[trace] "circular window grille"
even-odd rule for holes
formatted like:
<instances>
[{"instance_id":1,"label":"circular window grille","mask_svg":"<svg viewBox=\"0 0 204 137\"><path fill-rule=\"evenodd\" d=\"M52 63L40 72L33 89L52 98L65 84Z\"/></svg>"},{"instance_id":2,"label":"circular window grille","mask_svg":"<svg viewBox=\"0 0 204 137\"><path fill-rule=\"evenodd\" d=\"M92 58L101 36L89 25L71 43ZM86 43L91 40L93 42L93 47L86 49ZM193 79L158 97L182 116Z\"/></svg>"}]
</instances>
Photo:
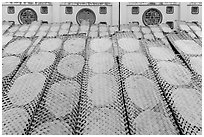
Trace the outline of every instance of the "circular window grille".
<instances>
[{"instance_id":1,"label":"circular window grille","mask_svg":"<svg viewBox=\"0 0 204 137\"><path fill-rule=\"evenodd\" d=\"M29 24L34 21L37 21L37 16L36 12L32 9L28 8L25 8L21 10L18 15L18 19L21 25L22 24Z\"/></svg>"},{"instance_id":2,"label":"circular window grille","mask_svg":"<svg viewBox=\"0 0 204 137\"><path fill-rule=\"evenodd\" d=\"M162 21L162 14L158 9L152 8L147 10L146 10L143 15L142 17L143 21L144 24L147 25L153 25L160 24Z\"/></svg>"},{"instance_id":3,"label":"circular window grille","mask_svg":"<svg viewBox=\"0 0 204 137\"><path fill-rule=\"evenodd\" d=\"M94 24L96 19L95 13L91 10L86 8L82 9L77 13L76 19L78 24L80 24L85 21L86 22L90 22L90 24Z\"/></svg>"}]
</instances>

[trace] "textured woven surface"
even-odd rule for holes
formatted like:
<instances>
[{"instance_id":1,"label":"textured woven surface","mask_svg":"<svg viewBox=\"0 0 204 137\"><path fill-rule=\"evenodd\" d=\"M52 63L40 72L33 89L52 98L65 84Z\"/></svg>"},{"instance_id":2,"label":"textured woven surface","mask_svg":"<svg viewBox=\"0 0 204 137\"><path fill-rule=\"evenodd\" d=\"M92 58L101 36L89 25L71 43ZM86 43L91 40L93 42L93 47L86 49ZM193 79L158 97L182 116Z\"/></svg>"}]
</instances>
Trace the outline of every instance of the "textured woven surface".
<instances>
[{"instance_id":1,"label":"textured woven surface","mask_svg":"<svg viewBox=\"0 0 204 137\"><path fill-rule=\"evenodd\" d=\"M25 39L20 39L22 40L17 40L11 43L5 48L4 53L7 54L5 53L10 54L20 54L24 52L30 45L32 42L31 40Z\"/></svg>"},{"instance_id":2,"label":"textured woven surface","mask_svg":"<svg viewBox=\"0 0 204 137\"><path fill-rule=\"evenodd\" d=\"M17 66L20 62L20 58L15 56L7 56L9 57L4 57L2 60L2 77L6 76L12 72L17 68Z\"/></svg>"},{"instance_id":3,"label":"textured woven surface","mask_svg":"<svg viewBox=\"0 0 204 137\"><path fill-rule=\"evenodd\" d=\"M39 52L38 54L32 55L32 57L28 60L27 64L26 64L29 70L33 72L38 72L43 70L49 66L54 63L55 58L55 54L47 52Z\"/></svg>"},{"instance_id":4,"label":"textured woven surface","mask_svg":"<svg viewBox=\"0 0 204 137\"><path fill-rule=\"evenodd\" d=\"M13 134L11 135L21 135L25 134L25 131L27 127L29 117L30 117L26 111L24 109L20 108L13 108L11 109L6 111L2 113L2 134L5 135L9 134L9 135Z\"/></svg>"},{"instance_id":5,"label":"textured woven surface","mask_svg":"<svg viewBox=\"0 0 204 137\"><path fill-rule=\"evenodd\" d=\"M24 105L32 101L39 93L43 87L44 86L45 78L42 74L36 73L32 73L34 74L27 74L23 76L18 78L14 83L8 94L8 96L13 104L18 105Z\"/></svg>"},{"instance_id":6,"label":"textured woven surface","mask_svg":"<svg viewBox=\"0 0 204 137\"><path fill-rule=\"evenodd\" d=\"M110 26L102 24L84 25L73 24L69 22L49 24L41 24L41 22L35 22L30 25L14 25L14 28L8 28L3 36L9 38L5 40L3 48L3 77L2 102L2 128L3 134L12 135L18 134L47 135L70 135L74 134L83 135L163 135L186 134L202 134L202 130L201 99L202 101L201 89L196 82L202 80L201 73L201 46L198 39L193 39L189 32L195 35L195 31L200 31L196 26L190 27L191 24L187 24L191 30L187 32L176 30L178 34L174 34L167 24L161 24L158 26L140 26L133 23L121 25L121 31L118 31L118 26ZM24 49L19 48L20 53L7 53L5 52L9 45L18 40L26 40L31 41L30 45ZM191 40L191 45L196 45L196 48L188 49L185 46L180 48L173 42L177 40ZM165 36L167 36L175 48L179 51L179 55L175 55ZM12 37L15 35L20 35L25 37ZM45 37L35 37L35 35L40 35ZM180 54L184 61L180 59Z\"/></svg>"},{"instance_id":7,"label":"textured woven surface","mask_svg":"<svg viewBox=\"0 0 204 137\"><path fill-rule=\"evenodd\" d=\"M43 123L36 128L32 133L32 135L68 135L72 134L70 130L68 129L70 128L68 124L62 121L58 120L53 120L55 121L50 121Z\"/></svg>"},{"instance_id":8,"label":"textured woven surface","mask_svg":"<svg viewBox=\"0 0 204 137\"><path fill-rule=\"evenodd\" d=\"M179 90L176 90L175 94L173 89L182 88L186 89L184 90L199 89L197 85L192 72L189 69L184 62L180 60L177 56L174 55L174 59L172 58L171 60L165 61L164 59L160 60L159 60L153 56L149 52L151 47L162 47L167 49L170 50L170 48L165 45L159 44L158 42L152 43L148 43L152 45L146 46L146 52L155 72L157 78L159 83L160 84L163 91L163 96L167 99L165 99L174 115L174 119L176 119L177 123L182 134L197 134L198 131L200 131L200 127L196 127L189 123L187 119L182 115L180 111L182 111L180 108L180 110L176 107L179 102L178 96L180 95ZM187 115L192 112L191 111L185 108L186 112L185 112ZM199 90L193 90L193 93L194 92L199 94ZM184 101L185 103L185 99L180 99L182 103ZM191 96L186 93L183 97L186 96ZM182 107L180 102L180 105L178 105L178 108ZM195 117L199 119L199 116L195 116ZM145 45L149 45L146 42ZM194 101L197 99L193 99ZM176 104L176 100L178 101Z\"/></svg>"}]
</instances>

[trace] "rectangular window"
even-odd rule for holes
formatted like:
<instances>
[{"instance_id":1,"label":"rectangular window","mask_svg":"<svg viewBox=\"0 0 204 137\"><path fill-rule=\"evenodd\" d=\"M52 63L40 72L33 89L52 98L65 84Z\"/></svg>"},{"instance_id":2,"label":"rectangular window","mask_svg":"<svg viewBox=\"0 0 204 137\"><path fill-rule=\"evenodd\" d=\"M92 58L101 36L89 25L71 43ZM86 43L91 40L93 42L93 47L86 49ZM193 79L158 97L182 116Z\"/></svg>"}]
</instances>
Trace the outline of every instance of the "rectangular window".
<instances>
[{"instance_id":1,"label":"rectangular window","mask_svg":"<svg viewBox=\"0 0 204 137\"><path fill-rule=\"evenodd\" d=\"M170 6L166 7L166 13L169 14L173 14L174 12L174 7Z\"/></svg>"},{"instance_id":2,"label":"rectangular window","mask_svg":"<svg viewBox=\"0 0 204 137\"><path fill-rule=\"evenodd\" d=\"M65 7L65 14L72 14L73 12L73 7Z\"/></svg>"},{"instance_id":3,"label":"rectangular window","mask_svg":"<svg viewBox=\"0 0 204 137\"><path fill-rule=\"evenodd\" d=\"M14 14L15 12L15 8L13 7L8 7L7 9L7 13L10 14Z\"/></svg>"},{"instance_id":4,"label":"rectangular window","mask_svg":"<svg viewBox=\"0 0 204 137\"><path fill-rule=\"evenodd\" d=\"M199 7L191 7L191 13L194 14L198 14L199 12Z\"/></svg>"},{"instance_id":5,"label":"rectangular window","mask_svg":"<svg viewBox=\"0 0 204 137\"><path fill-rule=\"evenodd\" d=\"M100 7L99 11L101 15L102 14L107 14L107 8L105 7Z\"/></svg>"},{"instance_id":6,"label":"rectangular window","mask_svg":"<svg viewBox=\"0 0 204 137\"><path fill-rule=\"evenodd\" d=\"M139 22L138 21L134 21L131 23L138 25L139 25Z\"/></svg>"},{"instance_id":7,"label":"rectangular window","mask_svg":"<svg viewBox=\"0 0 204 137\"><path fill-rule=\"evenodd\" d=\"M41 14L48 14L48 7L41 7L40 12L41 10Z\"/></svg>"},{"instance_id":8,"label":"rectangular window","mask_svg":"<svg viewBox=\"0 0 204 137\"><path fill-rule=\"evenodd\" d=\"M132 14L139 14L139 7L132 7Z\"/></svg>"},{"instance_id":9,"label":"rectangular window","mask_svg":"<svg viewBox=\"0 0 204 137\"><path fill-rule=\"evenodd\" d=\"M174 23L171 21L166 22L166 23L172 30L174 27Z\"/></svg>"}]
</instances>

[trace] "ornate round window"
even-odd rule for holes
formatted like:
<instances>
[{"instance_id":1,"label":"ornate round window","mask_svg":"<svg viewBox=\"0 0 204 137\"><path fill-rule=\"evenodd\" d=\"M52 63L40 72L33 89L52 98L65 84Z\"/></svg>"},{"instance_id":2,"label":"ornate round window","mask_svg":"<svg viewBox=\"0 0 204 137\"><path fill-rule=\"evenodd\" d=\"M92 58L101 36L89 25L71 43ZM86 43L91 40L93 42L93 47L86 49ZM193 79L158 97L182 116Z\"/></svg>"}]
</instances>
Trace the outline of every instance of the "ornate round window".
<instances>
[{"instance_id":1,"label":"ornate round window","mask_svg":"<svg viewBox=\"0 0 204 137\"><path fill-rule=\"evenodd\" d=\"M33 9L29 8L25 8L21 10L18 15L18 19L21 25L22 24L29 24L34 21L37 21L37 15L35 11Z\"/></svg>"},{"instance_id":2,"label":"ornate round window","mask_svg":"<svg viewBox=\"0 0 204 137\"><path fill-rule=\"evenodd\" d=\"M147 25L153 25L160 24L162 21L162 14L159 10L154 8L149 8L151 9L146 10L143 15L142 17L143 21L144 24Z\"/></svg>"},{"instance_id":3,"label":"ornate round window","mask_svg":"<svg viewBox=\"0 0 204 137\"><path fill-rule=\"evenodd\" d=\"M96 20L96 18L95 14L91 9L85 8L83 9L81 9L77 14L76 19L78 24L80 24L85 21L88 22L90 22L90 24L94 24Z\"/></svg>"}]
</instances>

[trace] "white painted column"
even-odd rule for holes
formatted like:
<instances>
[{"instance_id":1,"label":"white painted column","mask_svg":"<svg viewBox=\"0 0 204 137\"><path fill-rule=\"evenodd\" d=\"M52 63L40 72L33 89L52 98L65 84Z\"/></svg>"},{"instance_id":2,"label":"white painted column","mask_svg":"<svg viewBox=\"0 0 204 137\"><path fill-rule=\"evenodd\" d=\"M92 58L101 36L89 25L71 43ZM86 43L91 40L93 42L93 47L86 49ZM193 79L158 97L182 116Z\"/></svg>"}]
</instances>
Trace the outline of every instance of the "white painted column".
<instances>
[{"instance_id":1,"label":"white painted column","mask_svg":"<svg viewBox=\"0 0 204 137\"><path fill-rule=\"evenodd\" d=\"M180 2L180 6L179 15L179 20L186 20L189 18L187 17L192 15L189 15L188 14L187 10L188 12L187 4L189 3L185 2Z\"/></svg>"},{"instance_id":2,"label":"white painted column","mask_svg":"<svg viewBox=\"0 0 204 137\"><path fill-rule=\"evenodd\" d=\"M52 2L53 6L53 9L52 18L53 16L52 21L55 22L60 22L60 2Z\"/></svg>"},{"instance_id":3,"label":"white painted column","mask_svg":"<svg viewBox=\"0 0 204 137\"><path fill-rule=\"evenodd\" d=\"M120 20L121 24L127 24L128 23L127 20L128 16L127 18L127 6L128 2L121 2L120 7L120 18L121 22Z\"/></svg>"},{"instance_id":4,"label":"white painted column","mask_svg":"<svg viewBox=\"0 0 204 137\"><path fill-rule=\"evenodd\" d=\"M119 19L119 2L112 2L112 20L111 25L118 25Z\"/></svg>"}]
</instances>

